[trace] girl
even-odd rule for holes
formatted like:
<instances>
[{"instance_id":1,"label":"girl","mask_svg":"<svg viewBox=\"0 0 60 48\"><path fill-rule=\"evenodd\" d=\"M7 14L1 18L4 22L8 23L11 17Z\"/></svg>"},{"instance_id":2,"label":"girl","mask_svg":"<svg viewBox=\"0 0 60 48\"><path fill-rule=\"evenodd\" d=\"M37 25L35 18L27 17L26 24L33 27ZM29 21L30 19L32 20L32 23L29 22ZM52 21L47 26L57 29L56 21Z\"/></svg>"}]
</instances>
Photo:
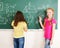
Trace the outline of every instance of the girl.
<instances>
[{"instance_id":1,"label":"girl","mask_svg":"<svg viewBox=\"0 0 60 48\"><path fill-rule=\"evenodd\" d=\"M12 20L12 24L11 24L14 30L13 37L14 35L14 48L24 48L24 39L25 41L24 34L24 30L26 33L27 29L27 24L25 20L22 12L18 11L17 12L13 21Z\"/></svg>"},{"instance_id":2,"label":"girl","mask_svg":"<svg viewBox=\"0 0 60 48\"><path fill-rule=\"evenodd\" d=\"M55 31L56 21L53 16L54 14L54 10L51 8L49 8L45 11L47 12L47 16L44 20L44 26L42 23L42 19L43 18L39 17L39 21L41 26L44 30L45 43L45 48L50 48L50 46L53 42L54 33Z\"/></svg>"}]
</instances>

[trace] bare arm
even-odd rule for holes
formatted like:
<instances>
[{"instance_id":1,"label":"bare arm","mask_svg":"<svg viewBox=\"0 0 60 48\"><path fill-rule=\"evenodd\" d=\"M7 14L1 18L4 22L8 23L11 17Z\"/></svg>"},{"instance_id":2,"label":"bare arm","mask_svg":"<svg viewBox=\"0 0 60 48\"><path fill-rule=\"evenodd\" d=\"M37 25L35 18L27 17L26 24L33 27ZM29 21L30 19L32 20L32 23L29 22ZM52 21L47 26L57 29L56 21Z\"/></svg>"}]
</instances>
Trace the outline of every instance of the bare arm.
<instances>
[{"instance_id":1,"label":"bare arm","mask_svg":"<svg viewBox=\"0 0 60 48\"><path fill-rule=\"evenodd\" d=\"M42 28L44 29L44 25L42 23L42 19L43 18L39 17L39 22Z\"/></svg>"},{"instance_id":2,"label":"bare arm","mask_svg":"<svg viewBox=\"0 0 60 48\"><path fill-rule=\"evenodd\" d=\"M27 32L28 28L27 27L27 23L24 23L24 31Z\"/></svg>"},{"instance_id":3,"label":"bare arm","mask_svg":"<svg viewBox=\"0 0 60 48\"><path fill-rule=\"evenodd\" d=\"M55 33L55 28L56 24L53 24L52 33L52 41Z\"/></svg>"},{"instance_id":4,"label":"bare arm","mask_svg":"<svg viewBox=\"0 0 60 48\"><path fill-rule=\"evenodd\" d=\"M53 42L53 40L55 32L55 28L56 24L53 24L52 33L52 38L50 42L51 45Z\"/></svg>"}]
</instances>

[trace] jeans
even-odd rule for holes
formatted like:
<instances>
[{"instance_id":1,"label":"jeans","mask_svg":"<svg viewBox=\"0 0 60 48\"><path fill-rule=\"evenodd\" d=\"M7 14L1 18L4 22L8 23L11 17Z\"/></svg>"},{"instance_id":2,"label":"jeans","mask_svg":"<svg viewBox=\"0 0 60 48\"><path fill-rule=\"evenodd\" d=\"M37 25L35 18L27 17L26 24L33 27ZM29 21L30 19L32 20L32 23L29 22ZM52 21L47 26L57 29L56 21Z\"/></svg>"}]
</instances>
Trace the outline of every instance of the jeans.
<instances>
[{"instance_id":1,"label":"jeans","mask_svg":"<svg viewBox=\"0 0 60 48\"><path fill-rule=\"evenodd\" d=\"M50 48L50 40L49 39L45 39L45 48Z\"/></svg>"},{"instance_id":2,"label":"jeans","mask_svg":"<svg viewBox=\"0 0 60 48\"><path fill-rule=\"evenodd\" d=\"M25 38L23 37L21 38L14 38L14 48L24 48L24 42Z\"/></svg>"}]
</instances>

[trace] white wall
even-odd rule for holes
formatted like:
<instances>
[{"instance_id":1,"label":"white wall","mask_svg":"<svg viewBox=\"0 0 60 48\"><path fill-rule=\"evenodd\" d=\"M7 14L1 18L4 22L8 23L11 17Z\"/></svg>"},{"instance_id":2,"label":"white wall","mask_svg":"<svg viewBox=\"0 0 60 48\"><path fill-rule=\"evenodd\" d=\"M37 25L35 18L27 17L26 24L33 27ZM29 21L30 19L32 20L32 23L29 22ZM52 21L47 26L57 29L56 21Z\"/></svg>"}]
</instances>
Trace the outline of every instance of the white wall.
<instances>
[{"instance_id":1,"label":"white wall","mask_svg":"<svg viewBox=\"0 0 60 48\"><path fill-rule=\"evenodd\" d=\"M25 48L44 48L44 40L43 35L44 33L42 29L30 29L26 32L25 33ZM13 33L13 30L11 29L0 29L0 48L13 48L13 35L12 37ZM58 38L59 34L59 31L58 33L56 29L55 33L54 40L52 47L53 48L60 48L59 46L60 46L59 44L60 42L58 39L60 38Z\"/></svg>"}]
</instances>

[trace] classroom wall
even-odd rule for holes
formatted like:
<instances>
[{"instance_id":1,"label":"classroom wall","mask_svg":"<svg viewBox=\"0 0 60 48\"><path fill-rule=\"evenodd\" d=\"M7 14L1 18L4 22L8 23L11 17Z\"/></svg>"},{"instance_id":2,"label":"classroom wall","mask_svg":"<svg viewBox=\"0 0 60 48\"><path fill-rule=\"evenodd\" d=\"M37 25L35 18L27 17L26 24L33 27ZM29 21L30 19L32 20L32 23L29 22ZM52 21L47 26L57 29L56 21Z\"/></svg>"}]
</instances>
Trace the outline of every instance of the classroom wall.
<instances>
[{"instance_id":1,"label":"classroom wall","mask_svg":"<svg viewBox=\"0 0 60 48\"><path fill-rule=\"evenodd\" d=\"M28 29L27 33L26 31L25 34L25 48L44 48L44 40L43 35L44 33L42 29ZM0 48L13 48L13 35L12 37L13 33L13 29L0 29ZM56 30L55 29L55 34L53 42L52 48L60 48L59 45L60 47L59 43L60 41L57 39L59 39L59 35L60 33Z\"/></svg>"}]
</instances>

